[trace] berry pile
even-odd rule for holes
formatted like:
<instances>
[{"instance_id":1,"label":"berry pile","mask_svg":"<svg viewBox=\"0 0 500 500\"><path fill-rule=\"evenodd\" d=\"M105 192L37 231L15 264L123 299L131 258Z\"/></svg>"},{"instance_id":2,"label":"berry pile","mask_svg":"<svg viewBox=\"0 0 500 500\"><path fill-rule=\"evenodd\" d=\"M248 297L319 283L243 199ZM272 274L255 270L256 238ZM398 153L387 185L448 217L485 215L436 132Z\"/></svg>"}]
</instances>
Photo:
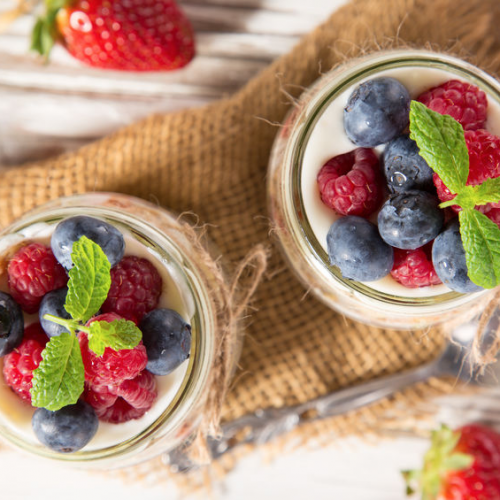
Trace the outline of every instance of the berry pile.
<instances>
[{"instance_id":1,"label":"berry pile","mask_svg":"<svg viewBox=\"0 0 500 500\"><path fill-rule=\"evenodd\" d=\"M327 237L327 248L331 264L337 266L345 278L361 281L375 281L390 274L398 283L411 288L429 286L444 283L452 290L465 293L481 290L469 279L464 250L456 216L459 206L444 210L438 206L442 202L452 200L454 196L420 154L416 142L409 137L410 107L412 99L423 103L431 110L450 116L461 124L464 130L470 165L467 185L478 185L486 179L500 177L500 138L486 130L487 100L485 93L473 85L456 80L450 80L417 96L411 96L407 89L396 79L384 77L366 81L353 90L344 109L344 129L353 146L352 150L329 159L320 169L316 179L322 202L339 215L330 228ZM489 203L475 207L500 227L500 203Z\"/></svg>"},{"instance_id":2,"label":"berry pile","mask_svg":"<svg viewBox=\"0 0 500 500\"><path fill-rule=\"evenodd\" d=\"M63 334L76 335L83 365L84 388L76 404L68 404L54 411L40 406L33 414L33 429L38 439L47 446L59 452L73 452L85 446L97 431L98 421L120 423L142 417L152 406L157 396L156 377L169 374L189 357L191 342L191 328L177 312L159 306L161 296L164 292L162 278L156 267L147 259L133 255L125 255L126 242L122 233L107 222L89 216L75 216L63 220L56 227L51 238L50 247L38 242L30 242L18 249L9 262L7 269L9 290L0 293L0 354L3 358L3 375L5 383L27 404L33 404L34 373L45 358L42 353L53 339L57 340ZM72 329L67 299L72 285L73 252L74 244L85 236L102 250L103 259L107 261L109 291L103 297L99 311L79 326L84 331ZM96 354L88 336L94 321L100 325L113 323L128 324L139 330L142 338L134 348L103 348L102 354ZM38 322L22 312L30 314L38 313ZM60 318L60 322L53 322L54 317Z\"/></svg>"}]
</instances>

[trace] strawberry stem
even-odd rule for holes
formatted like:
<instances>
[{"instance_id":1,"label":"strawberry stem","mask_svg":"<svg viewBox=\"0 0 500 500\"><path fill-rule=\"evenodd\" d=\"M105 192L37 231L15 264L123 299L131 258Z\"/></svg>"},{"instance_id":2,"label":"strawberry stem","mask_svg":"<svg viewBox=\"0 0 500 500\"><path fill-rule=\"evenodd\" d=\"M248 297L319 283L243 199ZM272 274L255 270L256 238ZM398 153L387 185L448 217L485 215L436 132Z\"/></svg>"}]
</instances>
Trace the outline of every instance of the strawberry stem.
<instances>
[{"instance_id":1,"label":"strawberry stem","mask_svg":"<svg viewBox=\"0 0 500 500\"><path fill-rule=\"evenodd\" d=\"M460 439L461 434L451 429L443 424L439 429L432 432L431 443L431 448L425 453L423 468L420 470L403 471L402 474L406 484L406 488L407 495L411 495L417 491L420 491L422 495L422 500L433 500L437 499L447 477L451 473L456 472L470 468L474 461L474 457L470 455L456 451L456 447Z\"/></svg>"}]
</instances>

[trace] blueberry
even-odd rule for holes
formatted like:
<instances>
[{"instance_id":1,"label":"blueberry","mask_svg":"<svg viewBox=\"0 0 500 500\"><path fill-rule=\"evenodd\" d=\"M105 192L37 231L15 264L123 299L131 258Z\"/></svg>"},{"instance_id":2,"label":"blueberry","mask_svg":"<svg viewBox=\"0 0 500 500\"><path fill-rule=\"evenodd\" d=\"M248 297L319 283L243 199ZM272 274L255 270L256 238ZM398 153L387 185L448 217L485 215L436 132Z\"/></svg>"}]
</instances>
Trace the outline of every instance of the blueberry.
<instances>
[{"instance_id":1,"label":"blueberry","mask_svg":"<svg viewBox=\"0 0 500 500\"><path fill-rule=\"evenodd\" d=\"M64 305L68 289L65 287L47 293L43 298L40 305L39 314L39 318L42 328L49 337L59 336L63 332L69 332L69 330L65 327L47 319L43 319L44 314L49 314L66 319L71 319L70 314L65 310Z\"/></svg>"},{"instance_id":2,"label":"blueberry","mask_svg":"<svg viewBox=\"0 0 500 500\"><path fill-rule=\"evenodd\" d=\"M354 144L364 147L373 147L387 142L399 135L405 130L409 123L410 97L408 90L398 81L392 78L382 77L364 82L355 89L349 98L344 111L344 126L346 134Z\"/></svg>"},{"instance_id":3,"label":"blueberry","mask_svg":"<svg viewBox=\"0 0 500 500\"><path fill-rule=\"evenodd\" d=\"M99 245L108 258L112 267L122 259L124 253L125 245L123 236L118 229L106 222L89 216L75 216L61 221L56 227L51 239L51 248L56 258L63 267L68 270L72 267L71 254L73 243L84 235Z\"/></svg>"},{"instance_id":4,"label":"blueberry","mask_svg":"<svg viewBox=\"0 0 500 500\"><path fill-rule=\"evenodd\" d=\"M24 330L24 318L20 307L10 295L0 291L0 356L3 356L13 351L22 341Z\"/></svg>"},{"instance_id":5,"label":"blueberry","mask_svg":"<svg viewBox=\"0 0 500 500\"><path fill-rule=\"evenodd\" d=\"M443 225L444 219L443 211L438 206L439 201L435 196L423 191L413 190L399 194L392 195L383 205L378 216L378 230L384 241L395 248L410 250L418 248L435 238L439 233Z\"/></svg>"},{"instance_id":6,"label":"blueberry","mask_svg":"<svg viewBox=\"0 0 500 500\"><path fill-rule=\"evenodd\" d=\"M39 408L35 410L32 419L32 427L35 434L39 441L49 448L57 452L64 453L72 453L84 447L93 437L97 431L98 425L98 419L93 408L87 403L80 399L76 404L66 406L56 411L51 411L44 408Z\"/></svg>"},{"instance_id":7,"label":"blueberry","mask_svg":"<svg viewBox=\"0 0 500 500\"><path fill-rule=\"evenodd\" d=\"M346 216L338 219L331 226L327 235L327 247L331 264L339 268L343 277L359 281L374 281L382 278L389 273L393 265L393 249L382 240L375 225L360 216Z\"/></svg>"},{"instance_id":8,"label":"blueberry","mask_svg":"<svg viewBox=\"0 0 500 500\"><path fill-rule=\"evenodd\" d=\"M146 348L148 359L147 369L155 375L165 375L171 372L189 357L191 342L191 328L178 313L170 309L158 308L146 314L140 322L139 327L143 335L143 343Z\"/></svg>"},{"instance_id":9,"label":"blueberry","mask_svg":"<svg viewBox=\"0 0 500 500\"><path fill-rule=\"evenodd\" d=\"M393 193L398 193L410 190L420 190L431 191L433 188L433 172L426 162L419 154L419 149L415 141L411 140L408 135L402 135L392 140L386 147L383 154L383 165L385 175L389 189Z\"/></svg>"},{"instance_id":10,"label":"blueberry","mask_svg":"<svg viewBox=\"0 0 500 500\"><path fill-rule=\"evenodd\" d=\"M469 293L483 290L483 288L472 282L468 276L464 247L463 246L459 228L459 220L455 218L447 224L445 228L438 236L433 243L432 256L433 265L438 276L444 284L453 290L462 293Z\"/></svg>"}]
</instances>

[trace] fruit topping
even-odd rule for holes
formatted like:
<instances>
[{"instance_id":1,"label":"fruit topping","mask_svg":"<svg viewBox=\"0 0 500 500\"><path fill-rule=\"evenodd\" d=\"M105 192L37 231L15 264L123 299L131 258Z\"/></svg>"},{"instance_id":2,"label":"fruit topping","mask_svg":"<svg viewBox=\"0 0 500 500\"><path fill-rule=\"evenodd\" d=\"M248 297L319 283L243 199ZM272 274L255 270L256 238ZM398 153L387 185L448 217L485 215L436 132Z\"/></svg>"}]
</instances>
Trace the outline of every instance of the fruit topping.
<instances>
[{"instance_id":1,"label":"fruit topping","mask_svg":"<svg viewBox=\"0 0 500 500\"><path fill-rule=\"evenodd\" d=\"M64 332L69 332L68 328L65 326L47 319L44 316L48 314L59 317L59 318L70 319L71 317L64 307L66 300L68 289L64 287L48 293L44 296L40 304L39 315L40 324L45 332L49 337L57 336Z\"/></svg>"},{"instance_id":2,"label":"fruit topping","mask_svg":"<svg viewBox=\"0 0 500 500\"><path fill-rule=\"evenodd\" d=\"M386 145L383 154L383 169L389 190L393 193L398 193L411 190L418 190L431 191L433 188L433 172L426 162L419 154L419 149L415 142L407 135L403 135L394 139Z\"/></svg>"},{"instance_id":3,"label":"fruit topping","mask_svg":"<svg viewBox=\"0 0 500 500\"><path fill-rule=\"evenodd\" d=\"M111 267L117 264L123 257L125 246L123 236L120 231L110 224L102 220L87 216L75 216L61 221L56 227L51 239L51 246L55 257L64 268L70 270L73 266L71 256L74 242L78 241L84 235L99 246L109 260Z\"/></svg>"},{"instance_id":4,"label":"fruit topping","mask_svg":"<svg viewBox=\"0 0 500 500\"><path fill-rule=\"evenodd\" d=\"M50 248L38 243L31 243L19 249L10 260L7 268L9 288L14 299L26 313L32 313L36 312L43 297L46 293L55 289L65 286L68 279L66 272L63 268L56 260Z\"/></svg>"},{"instance_id":5,"label":"fruit topping","mask_svg":"<svg viewBox=\"0 0 500 500\"><path fill-rule=\"evenodd\" d=\"M410 96L408 90L398 81L392 78L382 77L366 81L358 86L351 94L344 110L344 129L349 139L358 146L365 147L374 147L387 142L404 132L409 123Z\"/></svg>"},{"instance_id":6,"label":"fruit topping","mask_svg":"<svg viewBox=\"0 0 500 500\"><path fill-rule=\"evenodd\" d=\"M445 114L451 116L461 124L465 130L475 130L484 128L487 116L487 98L485 93L475 86L469 83L456 80L451 80L432 88L418 96L417 100L425 104L428 108L441 114Z\"/></svg>"},{"instance_id":7,"label":"fruit topping","mask_svg":"<svg viewBox=\"0 0 500 500\"><path fill-rule=\"evenodd\" d=\"M102 355L98 355L89 348L89 341L87 333L79 332L78 339L82 355L83 364L85 369L85 380L92 384L101 385L110 384L117 385L125 380L135 378L139 373L145 369L148 359L146 352L146 348L140 343L131 349L124 349L116 350L106 346ZM109 323L122 318L114 313L106 313L95 317L87 324L89 325L96 321Z\"/></svg>"},{"instance_id":8,"label":"fruit topping","mask_svg":"<svg viewBox=\"0 0 500 500\"><path fill-rule=\"evenodd\" d=\"M19 306L10 295L4 292L0 292L0 357L9 353L21 343L23 337L24 327L24 320L22 312Z\"/></svg>"},{"instance_id":9,"label":"fruit topping","mask_svg":"<svg viewBox=\"0 0 500 500\"><path fill-rule=\"evenodd\" d=\"M365 219L358 216L345 216L337 220L331 225L327 237L328 254L331 264L338 267L345 278L361 281L374 281L382 278L389 273L393 265L393 249L381 239L376 226Z\"/></svg>"},{"instance_id":10,"label":"fruit topping","mask_svg":"<svg viewBox=\"0 0 500 500\"><path fill-rule=\"evenodd\" d=\"M124 318L137 322L139 322L146 313L154 309L158 306L159 299L162 292L162 278L153 264L146 259L135 256L125 256L115 267L111 269L111 285L106 299L101 308L103 312L113 312Z\"/></svg>"},{"instance_id":11,"label":"fruit topping","mask_svg":"<svg viewBox=\"0 0 500 500\"><path fill-rule=\"evenodd\" d=\"M385 242L394 247L402 249L416 249L433 240L439 233L443 225L444 219L443 211L438 207L438 198L424 191L408 191L400 194L392 195L383 205L378 215L378 227L380 235Z\"/></svg>"},{"instance_id":12,"label":"fruit topping","mask_svg":"<svg viewBox=\"0 0 500 500\"><path fill-rule=\"evenodd\" d=\"M441 284L441 281L437 275L432 263L431 251L431 245L428 244L423 247L411 250L394 249L394 265L391 271L391 276L398 282L404 286L410 288L424 287L434 285Z\"/></svg>"},{"instance_id":13,"label":"fruit topping","mask_svg":"<svg viewBox=\"0 0 500 500\"><path fill-rule=\"evenodd\" d=\"M432 255L432 259L435 270L440 280L448 286L452 290L463 293L475 292L483 289L472 282L468 274L465 251L463 246L460 232L459 221L455 218L447 224L445 228L436 238L433 244Z\"/></svg>"},{"instance_id":14,"label":"fruit topping","mask_svg":"<svg viewBox=\"0 0 500 500\"><path fill-rule=\"evenodd\" d=\"M26 327L23 339L20 345L4 357L3 374L5 382L26 402L31 403L31 396L30 391L32 386L33 372L39 365L42 359L42 352L48 340L39 323L35 323Z\"/></svg>"},{"instance_id":15,"label":"fruit topping","mask_svg":"<svg viewBox=\"0 0 500 500\"><path fill-rule=\"evenodd\" d=\"M342 215L351 215L368 216L378 208L382 200L383 190L383 180L380 171L378 158L372 150L367 148L358 148L350 152L342 154L328 160L318 173L317 180L321 198L324 204Z\"/></svg>"},{"instance_id":16,"label":"fruit topping","mask_svg":"<svg viewBox=\"0 0 500 500\"><path fill-rule=\"evenodd\" d=\"M170 373L189 357L191 342L191 328L178 313L170 309L158 308L146 314L138 326L142 332L144 345L146 349L148 358L147 369L154 374L159 375L166 375Z\"/></svg>"},{"instance_id":17,"label":"fruit topping","mask_svg":"<svg viewBox=\"0 0 500 500\"><path fill-rule=\"evenodd\" d=\"M47 57L56 40L61 41L69 53L78 60L95 67L114 70L143 71L173 70L184 66L194 57L195 47L192 25L174 0L115 0L110 2L103 0L59 0L45 2L47 7L46 15L38 19L32 34L32 49Z\"/></svg>"},{"instance_id":18,"label":"fruit topping","mask_svg":"<svg viewBox=\"0 0 500 500\"><path fill-rule=\"evenodd\" d=\"M84 401L80 400L75 404L66 406L59 410L55 411L51 411L44 408L38 408L34 413L32 419L32 427L35 434L42 444L55 451L61 453L71 453L77 451L85 446L93 437L97 431L98 427L98 419L94 410L89 404Z\"/></svg>"}]
</instances>

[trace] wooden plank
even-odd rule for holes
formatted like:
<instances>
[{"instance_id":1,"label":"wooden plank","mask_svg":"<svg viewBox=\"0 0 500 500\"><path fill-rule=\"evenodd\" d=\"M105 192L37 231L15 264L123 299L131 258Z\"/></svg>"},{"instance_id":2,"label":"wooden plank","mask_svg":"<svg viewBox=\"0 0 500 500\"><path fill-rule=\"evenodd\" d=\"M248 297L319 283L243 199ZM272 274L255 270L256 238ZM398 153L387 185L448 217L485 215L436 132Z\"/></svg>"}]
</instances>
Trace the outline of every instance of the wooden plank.
<instances>
[{"instance_id":1,"label":"wooden plank","mask_svg":"<svg viewBox=\"0 0 500 500\"><path fill-rule=\"evenodd\" d=\"M233 59L230 64L222 58L198 56L185 68L171 72L151 73L117 72L97 69L79 65L75 71L75 65L61 64L63 57L68 57L61 47L59 57L55 55L50 65L41 65L31 59L20 58L3 54L0 72L0 85L13 87L32 88L48 91L54 91L134 95L161 96L166 93L171 94L192 95L218 97L239 87L246 82L266 65L265 61Z\"/></svg>"}]
</instances>

